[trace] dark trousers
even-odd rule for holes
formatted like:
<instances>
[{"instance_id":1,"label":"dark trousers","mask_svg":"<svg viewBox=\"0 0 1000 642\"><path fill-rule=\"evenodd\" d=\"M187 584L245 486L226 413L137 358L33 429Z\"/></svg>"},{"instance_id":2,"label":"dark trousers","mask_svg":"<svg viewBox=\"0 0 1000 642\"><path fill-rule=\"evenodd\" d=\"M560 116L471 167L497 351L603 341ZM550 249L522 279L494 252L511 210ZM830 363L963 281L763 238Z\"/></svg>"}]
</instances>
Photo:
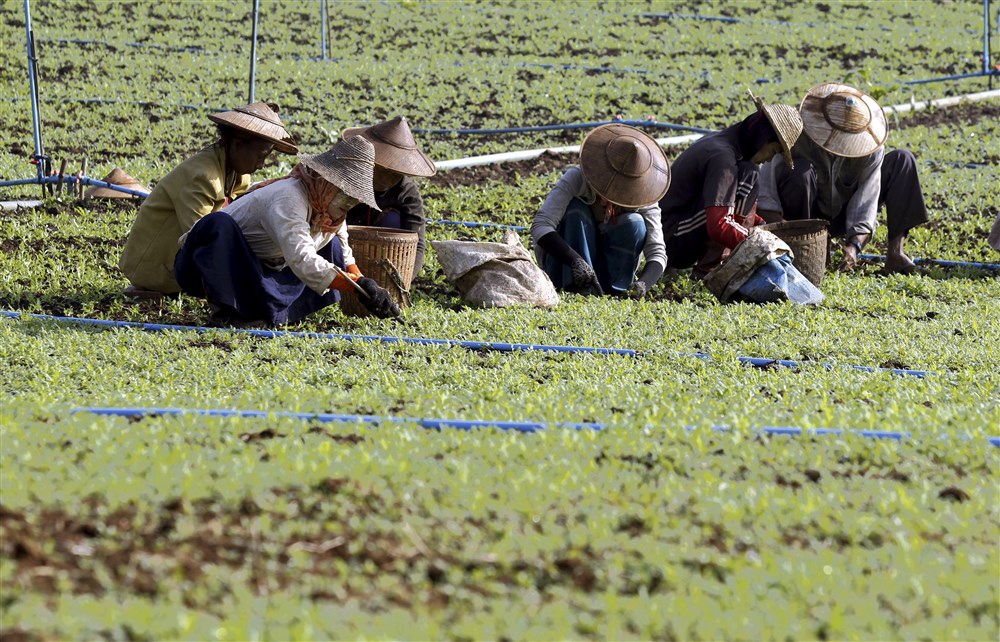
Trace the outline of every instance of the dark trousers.
<instances>
[{"instance_id":1,"label":"dark trousers","mask_svg":"<svg viewBox=\"0 0 1000 642\"><path fill-rule=\"evenodd\" d=\"M175 276L183 291L194 296L202 298L247 320L263 320L275 325L293 323L322 308L338 302L340 298L339 292L332 290L321 296L307 286L287 267L280 270L274 270L264 266L251 249L237 223L223 210L208 215L197 222L191 230L174 263ZM318 252L321 257L345 269L340 239L336 237Z\"/></svg>"},{"instance_id":2,"label":"dark trousers","mask_svg":"<svg viewBox=\"0 0 1000 642\"><path fill-rule=\"evenodd\" d=\"M881 168L881 187L878 203L879 207L885 206L889 239L905 234L911 229L927 222L929 218L918 177L915 158L909 150L896 150L885 154ZM779 195L785 219L790 220L817 218L830 218L829 213L821 213L816 206L817 190L817 171L807 159L796 158L795 168L791 170L783 163L779 164L776 178ZM832 217L829 231L832 236L843 236L846 232L846 212L842 211Z\"/></svg>"}]
</instances>

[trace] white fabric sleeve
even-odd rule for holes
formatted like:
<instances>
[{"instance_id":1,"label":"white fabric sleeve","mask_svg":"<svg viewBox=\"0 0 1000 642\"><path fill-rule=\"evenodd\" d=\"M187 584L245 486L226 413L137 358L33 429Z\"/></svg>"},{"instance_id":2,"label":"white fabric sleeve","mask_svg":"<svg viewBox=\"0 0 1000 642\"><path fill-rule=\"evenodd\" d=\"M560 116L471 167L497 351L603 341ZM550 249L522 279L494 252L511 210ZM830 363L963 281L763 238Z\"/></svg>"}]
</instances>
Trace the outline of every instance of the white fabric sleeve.
<instances>
[{"instance_id":1,"label":"white fabric sleeve","mask_svg":"<svg viewBox=\"0 0 1000 642\"><path fill-rule=\"evenodd\" d=\"M880 194L881 180L881 168L884 156L884 146L866 158L860 169L857 178L857 188L848 201L846 212L846 236L874 233L877 223L878 202Z\"/></svg>"},{"instance_id":2,"label":"white fabric sleeve","mask_svg":"<svg viewBox=\"0 0 1000 642\"><path fill-rule=\"evenodd\" d=\"M297 277L311 289L321 295L326 293L337 274L332 265L318 255L316 243L311 235L307 217L309 212L301 209L301 200L291 198L277 198L271 201L266 215L262 218L261 223L267 233L280 249L285 262Z\"/></svg>"},{"instance_id":3,"label":"white fabric sleeve","mask_svg":"<svg viewBox=\"0 0 1000 642\"><path fill-rule=\"evenodd\" d=\"M345 220L336 234L340 239L345 267L356 263L352 250L349 244L349 237L348 226Z\"/></svg>"},{"instance_id":4,"label":"white fabric sleeve","mask_svg":"<svg viewBox=\"0 0 1000 642\"><path fill-rule=\"evenodd\" d=\"M643 251L646 262L655 262L660 264L662 268L666 270L667 258L661 220L661 211L658 203L641 208L637 210L642 216L646 224L647 233Z\"/></svg>"},{"instance_id":5,"label":"white fabric sleeve","mask_svg":"<svg viewBox=\"0 0 1000 642\"><path fill-rule=\"evenodd\" d=\"M586 193L587 185L581 168L574 166L568 169L560 178L556 185L548 195L533 219L530 232L533 243L536 247L540 238L552 232L556 231L572 199Z\"/></svg>"}]
</instances>

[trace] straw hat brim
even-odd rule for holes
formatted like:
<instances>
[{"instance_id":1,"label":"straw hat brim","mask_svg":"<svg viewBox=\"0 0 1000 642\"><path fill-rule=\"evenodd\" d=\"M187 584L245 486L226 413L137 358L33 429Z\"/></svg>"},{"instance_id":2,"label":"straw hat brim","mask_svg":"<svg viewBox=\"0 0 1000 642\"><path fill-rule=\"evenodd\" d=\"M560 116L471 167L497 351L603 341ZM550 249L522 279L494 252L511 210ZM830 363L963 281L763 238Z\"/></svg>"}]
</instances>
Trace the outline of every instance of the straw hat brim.
<instances>
[{"instance_id":1,"label":"straw hat brim","mask_svg":"<svg viewBox=\"0 0 1000 642\"><path fill-rule=\"evenodd\" d=\"M782 148L783 157L790 168L794 167L792 148L803 131L803 121L796 109L792 106L779 104L763 105L762 111L777 135Z\"/></svg>"},{"instance_id":2,"label":"straw hat brim","mask_svg":"<svg viewBox=\"0 0 1000 642\"><path fill-rule=\"evenodd\" d=\"M881 106L874 99L852 87L838 83L823 83L810 89L802 100L799 109L805 133L821 148L834 155L844 157L859 157L866 156L874 152L884 144L888 133L887 119ZM866 107L871 116L866 128L858 132L845 131L834 126L827 116L825 109L825 101L830 95L835 94L849 94L861 100Z\"/></svg>"},{"instance_id":3,"label":"straw hat brim","mask_svg":"<svg viewBox=\"0 0 1000 642\"><path fill-rule=\"evenodd\" d=\"M429 177L436 173L436 166L423 152L416 148L409 149L400 147L366 134L370 127L351 127L343 130L342 139L348 139L360 134L375 146L375 161L378 166L400 174L416 177Z\"/></svg>"},{"instance_id":4,"label":"straw hat brim","mask_svg":"<svg viewBox=\"0 0 1000 642\"><path fill-rule=\"evenodd\" d=\"M276 150L289 154L297 154L299 150L294 140L283 126L252 114L237 110L223 112L209 115L209 120L218 124L224 125L244 133L273 143Z\"/></svg>"},{"instance_id":5,"label":"straw hat brim","mask_svg":"<svg viewBox=\"0 0 1000 642\"><path fill-rule=\"evenodd\" d=\"M651 205L659 201L670 186L670 167L664 152L652 137L637 128L621 124L608 124L595 129L588 134L581 145L580 158L581 168L587 181L599 195L616 205L633 208ZM621 137L627 137L629 141L638 144L648 153L649 165L641 175L630 176L614 168L608 154L610 144Z\"/></svg>"},{"instance_id":6,"label":"straw hat brim","mask_svg":"<svg viewBox=\"0 0 1000 642\"><path fill-rule=\"evenodd\" d=\"M297 158L306 167L312 170L323 179L337 187L343 192L379 212L373 189L374 148L366 139L359 137L352 139L342 139L329 151L316 155L299 154Z\"/></svg>"}]
</instances>

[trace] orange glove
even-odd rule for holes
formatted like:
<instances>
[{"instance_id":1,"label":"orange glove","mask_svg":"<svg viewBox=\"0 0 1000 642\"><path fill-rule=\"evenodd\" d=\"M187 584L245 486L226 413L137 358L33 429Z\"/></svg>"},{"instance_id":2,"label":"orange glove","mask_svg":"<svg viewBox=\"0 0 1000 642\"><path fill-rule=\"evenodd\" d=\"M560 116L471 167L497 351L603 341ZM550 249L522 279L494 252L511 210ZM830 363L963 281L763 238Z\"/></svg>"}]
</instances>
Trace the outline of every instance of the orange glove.
<instances>
[{"instance_id":1,"label":"orange glove","mask_svg":"<svg viewBox=\"0 0 1000 642\"><path fill-rule=\"evenodd\" d=\"M354 287L343 274L338 273L334 280L330 284L329 288L345 293L357 290ZM356 263L346 266L346 272L352 281L357 281L363 276Z\"/></svg>"}]
</instances>

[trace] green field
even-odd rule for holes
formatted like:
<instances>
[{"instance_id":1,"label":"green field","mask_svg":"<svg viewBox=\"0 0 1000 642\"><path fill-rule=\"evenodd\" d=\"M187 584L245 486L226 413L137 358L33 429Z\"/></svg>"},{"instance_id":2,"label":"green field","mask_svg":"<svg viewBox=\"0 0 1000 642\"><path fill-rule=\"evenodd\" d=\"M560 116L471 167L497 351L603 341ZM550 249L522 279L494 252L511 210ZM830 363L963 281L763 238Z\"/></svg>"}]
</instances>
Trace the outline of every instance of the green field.
<instances>
[{"instance_id":1,"label":"green field","mask_svg":"<svg viewBox=\"0 0 1000 642\"><path fill-rule=\"evenodd\" d=\"M155 332L48 321L31 314L201 327L209 317L204 302L188 297L156 303L126 300L116 260L136 211L135 203L81 201L64 191L32 209L0 212L0 309L23 315L0 318L0 639L221 639L997 639L1000 631L1000 450L987 440L1000 435L1000 283L997 270L924 266L913 276L883 276L876 261L851 274L826 273L820 307L721 305L685 271L665 278L643 302L565 295L556 309L467 309L447 282L432 251L401 320L358 319L329 308L269 338L230 330ZM330 3L330 60L320 60L320 3L262 2L255 97L275 101L305 153L321 152L343 128L403 114L415 128L502 128L644 118L693 127L722 128L750 112L744 89L793 105L812 84L839 79L865 89L887 106L985 90L985 78L905 86L904 81L980 71L982 2L872 2ZM99 179L117 164L149 186L212 137L208 113L246 103L251 2L36 2L31 7L39 58L42 133L46 154ZM907 240L911 256L971 262L1000 263L984 238L1000 209L1000 100L892 116L888 146L915 152L933 221ZM525 225L572 155L443 173L420 183L429 218ZM0 0L0 181L34 176L23 2ZM486 135L420 134L420 145L434 160L580 143L587 130ZM359 339L358 335L620 349L631 354L497 350ZM265 417L154 414L131 418L74 411L91 407L263 410ZM538 432L420 427L425 419L539 423ZM428 238L500 240L499 230L430 225ZM396 421L309 422L278 413L368 415ZM38 185L0 188L0 200L40 198ZM765 428L843 429L839 434L776 435ZM289 157L274 156L259 178L278 176L290 169ZM899 440L867 438L859 431L904 433ZM884 225L870 248L884 253Z\"/></svg>"}]
</instances>

